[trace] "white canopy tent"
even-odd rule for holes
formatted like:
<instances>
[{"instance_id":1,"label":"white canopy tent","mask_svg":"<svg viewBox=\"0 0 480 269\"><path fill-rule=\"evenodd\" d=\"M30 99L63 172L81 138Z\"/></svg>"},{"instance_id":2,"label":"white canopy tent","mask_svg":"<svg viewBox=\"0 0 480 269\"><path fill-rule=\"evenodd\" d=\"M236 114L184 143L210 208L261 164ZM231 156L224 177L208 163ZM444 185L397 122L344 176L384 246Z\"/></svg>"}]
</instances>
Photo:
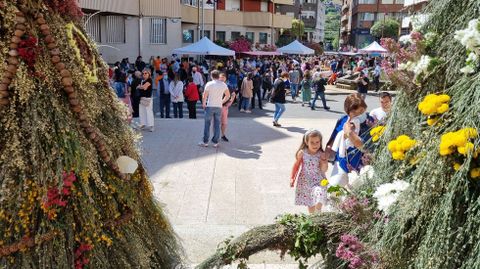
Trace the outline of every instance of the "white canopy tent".
<instances>
[{"instance_id":1,"label":"white canopy tent","mask_svg":"<svg viewBox=\"0 0 480 269\"><path fill-rule=\"evenodd\" d=\"M235 56L235 51L227 49L217 45L211 41L207 37L203 37L202 39L197 42L187 46L173 50L172 54L185 55L207 55L228 56Z\"/></svg>"},{"instance_id":2,"label":"white canopy tent","mask_svg":"<svg viewBox=\"0 0 480 269\"><path fill-rule=\"evenodd\" d=\"M287 45L278 49L278 51L284 54L299 54L303 55L314 54L315 52L314 50L307 47L300 43L299 41L295 40L294 41Z\"/></svg>"},{"instance_id":3,"label":"white canopy tent","mask_svg":"<svg viewBox=\"0 0 480 269\"><path fill-rule=\"evenodd\" d=\"M373 53L377 53L384 54L388 53L388 51L375 41L369 45L368 46L364 48L359 50L360 53L370 54Z\"/></svg>"}]
</instances>

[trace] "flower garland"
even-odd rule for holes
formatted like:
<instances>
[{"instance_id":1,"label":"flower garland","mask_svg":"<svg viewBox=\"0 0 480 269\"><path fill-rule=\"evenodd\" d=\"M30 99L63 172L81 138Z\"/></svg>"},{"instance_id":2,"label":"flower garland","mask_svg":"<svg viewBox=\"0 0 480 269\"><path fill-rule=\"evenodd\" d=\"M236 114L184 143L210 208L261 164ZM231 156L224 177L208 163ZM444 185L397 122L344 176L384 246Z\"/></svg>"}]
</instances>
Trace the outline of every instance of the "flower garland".
<instances>
[{"instance_id":1,"label":"flower garland","mask_svg":"<svg viewBox=\"0 0 480 269\"><path fill-rule=\"evenodd\" d=\"M392 154L392 158L395 160L404 160L405 158L405 153L416 145L416 140L411 139L408 135L402 135L397 137L397 139L390 141L388 145L388 148Z\"/></svg>"},{"instance_id":2,"label":"flower garland","mask_svg":"<svg viewBox=\"0 0 480 269\"><path fill-rule=\"evenodd\" d=\"M84 42L88 43L88 39L72 22L66 25L67 32L67 36L69 44L75 51L75 55L79 62L88 81L92 83L98 82L98 78L96 72L97 67L96 64L96 59L93 55L92 66L92 70L88 67L83 58L77 42L74 37L74 33L78 35Z\"/></svg>"}]
</instances>

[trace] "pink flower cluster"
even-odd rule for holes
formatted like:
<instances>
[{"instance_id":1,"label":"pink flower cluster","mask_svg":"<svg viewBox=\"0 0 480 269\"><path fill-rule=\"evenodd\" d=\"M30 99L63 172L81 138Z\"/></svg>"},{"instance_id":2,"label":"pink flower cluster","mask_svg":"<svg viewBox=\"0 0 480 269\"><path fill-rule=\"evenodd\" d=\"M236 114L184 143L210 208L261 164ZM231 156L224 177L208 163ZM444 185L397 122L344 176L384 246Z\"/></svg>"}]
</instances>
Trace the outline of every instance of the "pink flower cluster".
<instances>
[{"instance_id":1,"label":"pink flower cluster","mask_svg":"<svg viewBox=\"0 0 480 269\"><path fill-rule=\"evenodd\" d=\"M377 259L376 255L365 252L365 248L363 244L359 240L355 235L345 234L340 237L341 241L336 251L336 257L349 262L348 268L352 269L367 268L371 268L371 264L377 263Z\"/></svg>"},{"instance_id":2,"label":"pink flower cluster","mask_svg":"<svg viewBox=\"0 0 480 269\"><path fill-rule=\"evenodd\" d=\"M80 269L84 268L85 265L88 265L89 261L85 254L89 251L93 249L93 248L91 245L82 243L75 251L75 269Z\"/></svg>"},{"instance_id":3,"label":"pink flower cluster","mask_svg":"<svg viewBox=\"0 0 480 269\"><path fill-rule=\"evenodd\" d=\"M354 221L358 221L362 219L366 214L370 215L370 213L365 211L367 207L368 207L370 203L368 199L366 198L360 201L357 197L353 196L348 196L342 204L340 204L340 209L345 213L351 216Z\"/></svg>"},{"instance_id":4,"label":"pink flower cluster","mask_svg":"<svg viewBox=\"0 0 480 269\"><path fill-rule=\"evenodd\" d=\"M234 41L229 44L230 49L231 49L238 53L240 52L244 52L251 51L251 43L245 38L241 37Z\"/></svg>"},{"instance_id":5,"label":"pink flower cluster","mask_svg":"<svg viewBox=\"0 0 480 269\"><path fill-rule=\"evenodd\" d=\"M360 256L358 252L362 251L364 247L362 243L358 239L357 237L349 234L345 234L341 236L341 241L336 251L336 257L349 262L348 268L352 269L361 268L365 263Z\"/></svg>"}]
</instances>

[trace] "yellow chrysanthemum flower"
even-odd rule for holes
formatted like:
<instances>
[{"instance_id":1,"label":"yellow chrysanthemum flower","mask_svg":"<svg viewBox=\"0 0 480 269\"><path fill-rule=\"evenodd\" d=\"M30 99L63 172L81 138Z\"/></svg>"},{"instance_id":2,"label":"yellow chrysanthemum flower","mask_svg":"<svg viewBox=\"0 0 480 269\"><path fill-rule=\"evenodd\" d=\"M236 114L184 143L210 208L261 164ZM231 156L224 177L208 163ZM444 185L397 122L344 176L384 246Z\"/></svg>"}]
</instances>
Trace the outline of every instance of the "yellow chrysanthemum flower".
<instances>
[{"instance_id":1,"label":"yellow chrysanthemum flower","mask_svg":"<svg viewBox=\"0 0 480 269\"><path fill-rule=\"evenodd\" d=\"M324 187L328 185L329 183L330 182L326 179L322 179L320 183L322 187Z\"/></svg>"},{"instance_id":2,"label":"yellow chrysanthemum flower","mask_svg":"<svg viewBox=\"0 0 480 269\"><path fill-rule=\"evenodd\" d=\"M392 158L395 160L404 160L405 158L405 153L401 151L396 151L392 153Z\"/></svg>"},{"instance_id":3,"label":"yellow chrysanthemum flower","mask_svg":"<svg viewBox=\"0 0 480 269\"><path fill-rule=\"evenodd\" d=\"M462 164L455 162L457 163L454 163L453 167L455 171L458 171L460 169L461 165Z\"/></svg>"},{"instance_id":4,"label":"yellow chrysanthemum flower","mask_svg":"<svg viewBox=\"0 0 480 269\"><path fill-rule=\"evenodd\" d=\"M457 150L460 154L464 155L468 155L469 153L473 151L474 147L473 143L469 142L467 143L463 146L457 148Z\"/></svg>"},{"instance_id":5,"label":"yellow chrysanthemum flower","mask_svg":"<svg viewBox=\"0 0 480 269\"><path fill-rule=\"evenodd\" d=\"M470 176L474 179L476 179L480 177L480 168L474 168L470 170Z\"/></svg>"},{"instance_id":6,"label":"yellow chrysanthemum flower","mask_svg":"<svg viewBox=\"0 0 480 269\"><path fill-rule=\"evenodd\" d=\"M429 94L419 103L418 108L424 115L429 115L442 114L448 111L449 108L450 96L449 96L445 94L439 95L433 94Z\"/></svg>"},{"instance_id":7,"label":"yellow chrysanthemum flower","mask_svg":"<svg viewBox=\"0 0 480 269\"><path fill-rule=\"evenodd\" d=\"M441 104L437 109L436 112L440 114L442 114L448 111L449 107L449 105L444 103L445 104Z\"/></svg>"},{"instance_id":8,"label":"yellow chrysanthemum flower","mask_svg":"<svg viewBox=\"0 0 480 269\"><path fill-rule=\"evenodd\" d=\"M393 140L388 143L388 148L390 152L392 152L396 151L396 149L397 141L395 140Z\"/></svg>"},{"instance_id":9,"label":"yellow chrysanthemum flower","mask_svg":"<svg viewBox=\"0 0 480 269\"><path fill-rule=\"evenodd\" d=\"M447 103L450 102L451 98L449 95L443 94L438 96L438 100L443 103Z\"/></svg>"},{"instance_id":10,"label":"yellow chrysanthemum flower","mask_svg":"<svg viewBox=\"0 0 480 269\"><path fill-rule=\"evenodd\" d=\"M430 126L432 126L439 120L436 118L428 118L427 120L427 124Z\"/></svg>"}]
</instances>

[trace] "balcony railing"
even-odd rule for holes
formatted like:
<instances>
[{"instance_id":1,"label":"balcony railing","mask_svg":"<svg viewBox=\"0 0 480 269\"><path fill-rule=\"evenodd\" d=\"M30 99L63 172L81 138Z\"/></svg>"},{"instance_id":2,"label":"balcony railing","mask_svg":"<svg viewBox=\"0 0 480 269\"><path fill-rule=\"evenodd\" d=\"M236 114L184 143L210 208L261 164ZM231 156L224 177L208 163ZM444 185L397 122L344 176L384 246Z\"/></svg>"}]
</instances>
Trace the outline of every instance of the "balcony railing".
<instances>
[{"instance_id":1,"label":"balcony railing","mask_svg":"<svg viewBox=\"0 0 480 269\"><path fill-rule=\"evenodd\" d=\"M274 4L287 5L294 5L294 0L274 0L274 2L273 0Z\"/></svg>"},{"instance_id":2,"label":"balcony railing","mask_svg":"<svg viewBox=\"0 0 480 269\"><path fill-rule=\"evenodd\" d=\"M293 17L291 16L276 14L274 14L273 23L273 27L276 28L291 28L292 24Z\"/></svg>"},{"instance_id":3,"label":"balcony railing","mask_svg":"<svg viewBox=\"0 0 480 269\"><path fill-rule=\"evenodd\" d=\"M234 25L239 26L262 27L272 27L272 13L264 12L248 12L234 11L216 10L216 15L215 23L218 25ZM194 23L198 23L198 8L189 6L182 5L182 22ZM275 14L273 16L273 27L278 28L291 28L291 22L293 17L285 15ZM207 10L206 8L204 16L206 24L213 24L213 10Z\"/></svg>"}]
</instances>

